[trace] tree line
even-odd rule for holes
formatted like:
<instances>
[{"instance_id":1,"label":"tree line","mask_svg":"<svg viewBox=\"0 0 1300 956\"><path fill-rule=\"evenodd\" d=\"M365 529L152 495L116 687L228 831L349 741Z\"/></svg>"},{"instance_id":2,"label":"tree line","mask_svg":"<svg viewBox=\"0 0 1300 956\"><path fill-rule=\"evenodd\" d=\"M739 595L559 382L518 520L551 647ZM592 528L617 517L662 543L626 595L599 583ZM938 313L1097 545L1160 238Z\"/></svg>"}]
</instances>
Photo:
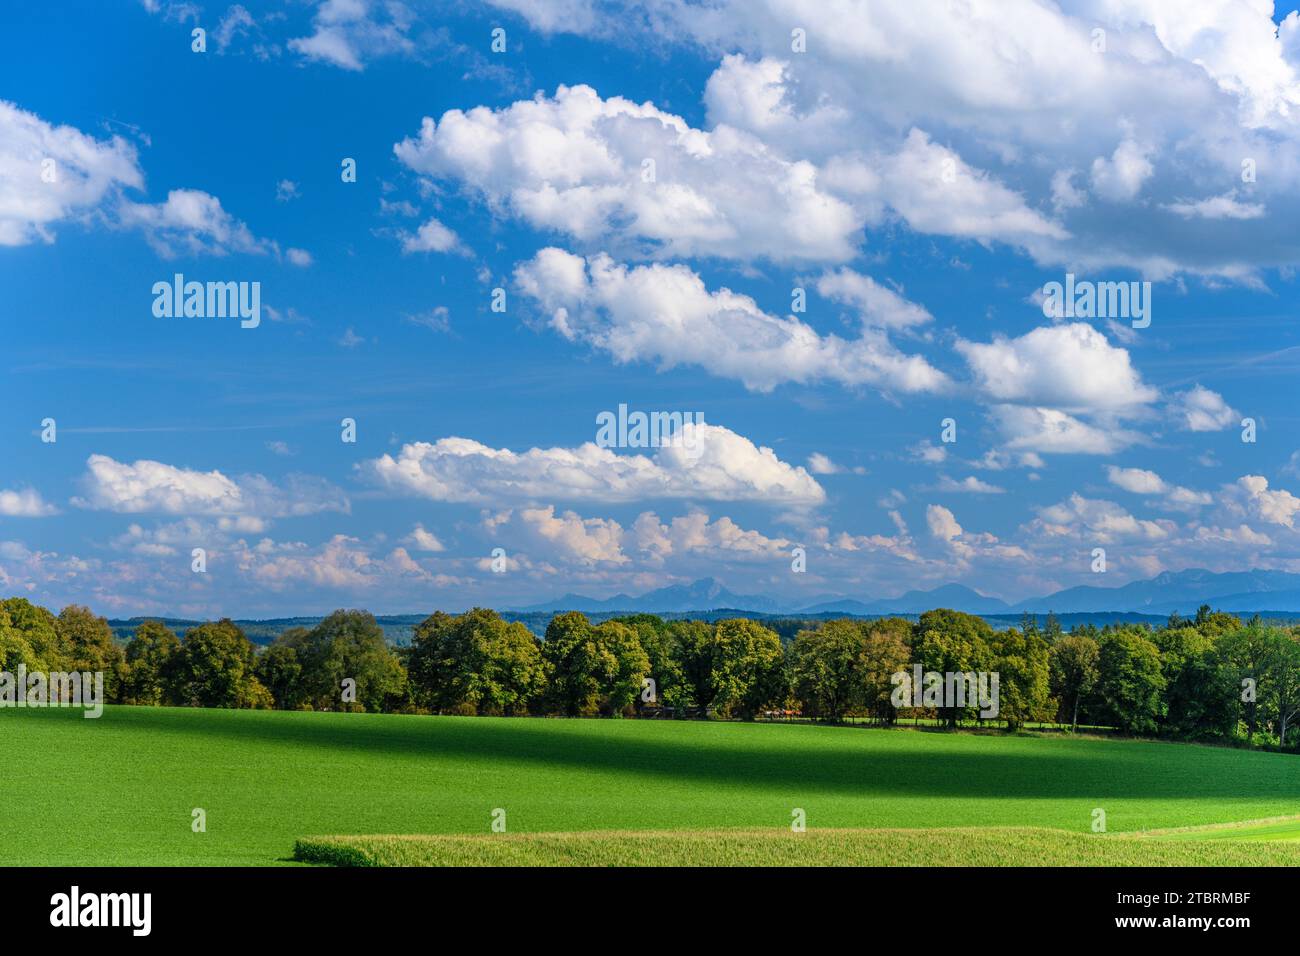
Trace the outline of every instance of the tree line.
<instances>
[{"instance_id":1,"label":"tree line","mask_svg":"<svg viewBox=\"0 0 1300 956\"><path fill-rule=\"evenodd\" d=\"M936 673L996 672L1000 679L998 716L991 724L1016 730L1031 722L1107 727L1134 734L1300 748L1300 630L1201 608L1194 618L1171 617L1165 625L1081 625L1066 633L1051 614L1043 625L1027 615L1019 627L996 630L979 617L943 608L924 613L915 623L899 618L812 621L788 641L759 622L742 618L665 621L652 614L633 614L594 624L578 611L554 615L541 640L520 622L507 622L494 610L479 608L460 614L434 613L416 627L409 646L392 647L370 613L340 609L312 627L293 627L259 648L230 620L203 623L180 637L159 621L143 621L125 646L115 642L108 622L82 606L69 606L57 615L20 597L0 601L0 671L103 671L108 702L122 704L519 716L705 716L751 719L773 710L831 722L862 717L883 724L926 717L953 726L980 719L977 706L895 707L893 676L916 665Z\"/></svg>"}]
</instances>

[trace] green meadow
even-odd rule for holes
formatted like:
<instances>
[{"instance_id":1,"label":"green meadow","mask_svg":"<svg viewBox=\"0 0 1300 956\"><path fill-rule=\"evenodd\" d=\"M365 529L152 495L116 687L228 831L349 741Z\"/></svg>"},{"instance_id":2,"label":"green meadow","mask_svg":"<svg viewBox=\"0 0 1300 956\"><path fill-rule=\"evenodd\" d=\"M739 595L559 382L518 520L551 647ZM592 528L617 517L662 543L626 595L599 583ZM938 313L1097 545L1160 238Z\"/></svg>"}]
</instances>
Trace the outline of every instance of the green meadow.
<instances>
[{"instance_id":1,"label":"green meadow","mask_svg":"<svg viewBox=\"0 0 1300 956\"><path fill-rule=\"evenodd\" d=\"M759 723L444 717L109 706L100 720L86 720L75 710L0 710L0 865L274 865L304 861L394 863L554 862L933 863L1300 863L1296 822L1272 819L1300 816L1300 758L1290 755L1151 741L1026 734L1014 736ZM794 809L806 814L808 834L789 833ZM491 833L493 810L505 810L506 834ZM1107 835L1091 833L1096 808L1105 810ZM1207 831L1182 830L1260 820L1267 824ZM192 811L204 810L207 832L192 832Z\"/></svg>"},{"instance_id":2,"label":"green meadow","mask_svg":"<svg viewBox=\"0 0 1300 956\"><path fill-rule=\"evenodd\" d=\"M428 866L888 866L1185 866L1294 866L1300 864L1300 846L1279 842L1186 842L1117 834L1101 836L1047 829L994 827L926 829L822 829L796 834L786 830L729 830L480 835L309 837L296 842L296 859L338 866L381 867Z\"/></svg>"}]
</instances>

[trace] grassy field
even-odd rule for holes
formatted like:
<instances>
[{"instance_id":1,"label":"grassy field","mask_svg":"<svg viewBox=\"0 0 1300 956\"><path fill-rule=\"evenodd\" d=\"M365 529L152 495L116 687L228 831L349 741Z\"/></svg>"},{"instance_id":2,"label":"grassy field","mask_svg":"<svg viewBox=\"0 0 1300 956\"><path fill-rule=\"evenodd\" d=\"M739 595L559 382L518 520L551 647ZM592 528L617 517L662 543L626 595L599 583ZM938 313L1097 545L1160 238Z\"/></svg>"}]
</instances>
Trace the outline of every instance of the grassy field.
<instances>
[{"instance_id":1,"label":"grassy field","mask_svg":"<svg viewBox=\"0 0 1300 956\"><path fill-rule=\"evenodd\" d=\"M318 834L489 834L493 809L505 808L510 839L541 833L742 830L787 834L793 807L805 810L813 847L825 845L816 830L1004 827L1061 829L1091 839L1092 810L1105 809L1109 834L1263 819L1300 814L1300 757L1157 742L722 723L449 718L116 707L89 721L73 710L0 710L0 753L4 761L0 825L0 864L270 864L290 862L297 839ZM206 810L207 833L191 833L191 809ZM1027 843L1024 862L1041 862Z\"/></svg>"},{"instance_id":2,"label":"grassy field","mask_svg":"<svg viewBox=\"0 0 1300 956\"><path fill-rule=\"evenodd\" d=\"M1152 835L1165 840L1190 841L1276 842L1292 842L1300 851L1300 817L1280 820L1254 821L1217 826L1184 828L1171 831L1155 831Z\"/></svg>"},{"instance_id":3,"label":"grassy field","mask_svg":"<svg viewBox=\"0 0 1300 956\"><path fill-rule=\"evenodd\" d=\"M1189 842L1145 836L1081 834L1049 829L996 827L992 828L809 830L801 835L785 830L664 831L543 834L330 837L304 838L294 847L297 860L340 866L727 866L993 866L1016 865L1067 866L1300 866L1300 844L1293 842Z\"/></svg>"}]
</instances>

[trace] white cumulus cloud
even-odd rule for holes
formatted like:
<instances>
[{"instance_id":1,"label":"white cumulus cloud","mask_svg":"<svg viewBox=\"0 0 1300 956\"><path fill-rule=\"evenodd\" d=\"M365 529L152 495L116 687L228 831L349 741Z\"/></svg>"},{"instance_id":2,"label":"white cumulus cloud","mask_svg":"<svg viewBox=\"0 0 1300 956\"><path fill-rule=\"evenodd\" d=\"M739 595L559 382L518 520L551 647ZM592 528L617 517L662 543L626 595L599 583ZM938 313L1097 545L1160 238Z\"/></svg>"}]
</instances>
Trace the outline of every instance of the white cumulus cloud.
<instances>
[{"instance_id":1,"label":"white cumulus cloud","mask_svg":"<svg viewBox=\"0 0 1300 956\"><path fill-rule=\"evenodd\" d=\"M330 64L347 70L359 72L364 70L367 61L376 57L413 52L416 46L408 34L414 19L412 11L404 4L395 0L379 3L368 0L324 0L316 10L312 22L313 32L308 36L290 39L287 46L306 58Z\"/></svg>"},{"instance_id":2,"label":"white cumulus cloud","mask_svg":"<svg viewBox=\"0 0 1300 956\"><path fill-rule=\"evenodd\" d=\"M123 513L156 513L190 515L249 515L267 517L297 516L329 511L347 513L351 507L342 492L320 479L302 475L289 475L281 486L260 475L245 475L233 480L218 470L203 472L148 459L125 464L103 454L92 454L87 461L87 471L82 480L83 496L73 499L79 507Z\"/></svg>"},{"instance_id":3,"label":"white cumulus cloud","mask_svg":"<svg viewBox=\"0 0 1300 956\"><path fill-rule=\"evenodd\" d=\"M817 167L806 161L790 162L750 134L729 127L701 130L649 103L637 104L621 97L602 98L593 88L560 86L553 98L543 95L499 109L448 110L439 121L425 117L418 135L395 144L396 157L413 171L439 179L456 180L491 204L536 226L583 240L645 245L665 256L716 256L731 259L765 258L775 261L840 261L852 258L864 220L851 206L821 189Z\"/></svg>"},{"instance_id":4,"label":"white cumulus cloud","mask_svg":"<svg viewBox=\"0 0 1300 956\"><path fill-rule=\"evenodd\" d=\"M649 361L668 369L680 365L698 365L719 376L736 379L755 391L769 391L781 383L827 381L912 393L940 391L947 387L947 377L921 357L898 351L882 332L864 327L856 340L821 334L793 315L779 317L763 311L751 297L727 289L709 290L697 273L682 265L651 264L629 268L602 254L586 259L556 248L546 248L515 270L516 285L549 314L551 326L568 339L581 341L609 353L618 362Z\"/></svg>"},{"instance_id":5,"label":"white cumulus cloud","mask_svg":"<svg viewBox=\"0 0 1300 956\"><path fill-rule=\"evenodd\" d=\"M54 242L56 224L88 216L115 199L122 187L141 189L145 183L134 147L118 136L100 141L70 126L55 126L10 102L0 99L0 246L17 246L39 241Z\"/></svg>"},{"instance_id":6,"label":"white cumulus cloud","mask_svg":"<svg viewBox=\"0 0 1300 956\"><path fill-rule=\"evenodd\" d=\"M1039 327L1017 338L995 337L991 344L960 340L955 347L971 368L977 386L993 400L1053 407L1069 412L1123 411L1137 408L1156 400L1157 390L1144 384L1126 349L1111 345L1104 335L1089 324L1077 323Z\"/></svg>"},{"instance_id":7,"label":"white cumulus cloud","mask_svg":"<svg viewBox=\"0 0 1300 956\"><path fill-rule=\"evenodd\" d=\"M574 448L533 448L522 452L493 448L471 439L455 437L405 444L396 456L386 454L360 466L364 473L386 488L435 500L469 502L546 499L605 501L630 501L661 498L756 501L792 505L819 504L826 493L805 469L782 462L770 448L756 446L748 439L720 426L689 424L685 429L683 446L655 448L652 454L619 453L590 442Z\"/></svg>"},{"instance_id":8,"label":"white cumulus cloud","mask_svg":"<svg viewBox=\"0 0 1300 956\"><path fill-rule=\"evenodd\" d=\"M38 491L29 488L17 490L0 490L0 516L17 517L43 517L56 514L58 509L44 500Z\"/></svg>"},{"instance_id":9,"label":"white cumulus cloud","mask_svg":"<svg viewBox=\"0 0 1300 956\"><path fill-rule=\"evenodd\" d=\"M1193 388L1174 396L1172 410L1181 427L1192 432L1202 432L1222 430L1236 425L1240 419L1240 414L1228 405L1220 394L1197 384Z\"/></svg>"}]
</instances>

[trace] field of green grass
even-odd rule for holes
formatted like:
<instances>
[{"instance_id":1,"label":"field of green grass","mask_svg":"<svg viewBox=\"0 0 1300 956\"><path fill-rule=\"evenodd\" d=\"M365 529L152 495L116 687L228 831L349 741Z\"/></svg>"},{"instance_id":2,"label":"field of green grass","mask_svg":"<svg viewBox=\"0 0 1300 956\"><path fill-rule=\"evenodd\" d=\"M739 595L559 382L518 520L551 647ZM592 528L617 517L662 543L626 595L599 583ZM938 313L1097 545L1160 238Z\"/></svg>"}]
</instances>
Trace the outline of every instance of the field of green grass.
<instances>
[{"instance_id":1,"label":"field of green grass","mask_svg":"<svg viewBox=\"0 0 1300 956\"><path fill-rule=\"evenodd\" d=\"M1078 834L1049 828L987 828L811 830L798 834L785 830L734 830L475 835L329 837L305 838L296 843L296 859L338 866L388 867L433 866L951 866L1300 866L1300 845L1284 842L1242 842L1223 840L1213 843L1166 840L1148 836Z\"/></svg>"},{"instance_id":2,"label":"field of green grass","mask_svg":"<svg viewBox=\"0 0 1300 956\"><path fill-rule=\"evenodd\" d=\"M1154 835L1163 840L1188 841L1212 841L1292 843L1300 850L1300 818L1288 818L1280 820L1254 821L1219 826L1195 827L1170 831L1157 831Z\"/></svg>"},{"instance_id":3,"label":"field of green grass","mask_svg":"<svg viewBox=\"0 0 1300 956\"><path fill-rule=\"evenodd\" d=\"M1105 809L1109 834L1300 815L1300 757L1170 743L1055 736L1004 736L793 725L649 721L460 718L110 707L98 721L71 710L0 710L3 799L0 803L0 864L272 864L290 862L298 839L325 834L489 834L493 809L505 808L509 839L532 834L621 831L632 847L646 831L771 830L773 838L788 837L792 808L804 809L812 847L826 845L818 830L1005 827L1058 829L1090 839L1093 808ZM192 809L206 811L207 833L191 832ZM1029 841L1021 862L1042 862Z\"/></svg>"}]
</instances>

